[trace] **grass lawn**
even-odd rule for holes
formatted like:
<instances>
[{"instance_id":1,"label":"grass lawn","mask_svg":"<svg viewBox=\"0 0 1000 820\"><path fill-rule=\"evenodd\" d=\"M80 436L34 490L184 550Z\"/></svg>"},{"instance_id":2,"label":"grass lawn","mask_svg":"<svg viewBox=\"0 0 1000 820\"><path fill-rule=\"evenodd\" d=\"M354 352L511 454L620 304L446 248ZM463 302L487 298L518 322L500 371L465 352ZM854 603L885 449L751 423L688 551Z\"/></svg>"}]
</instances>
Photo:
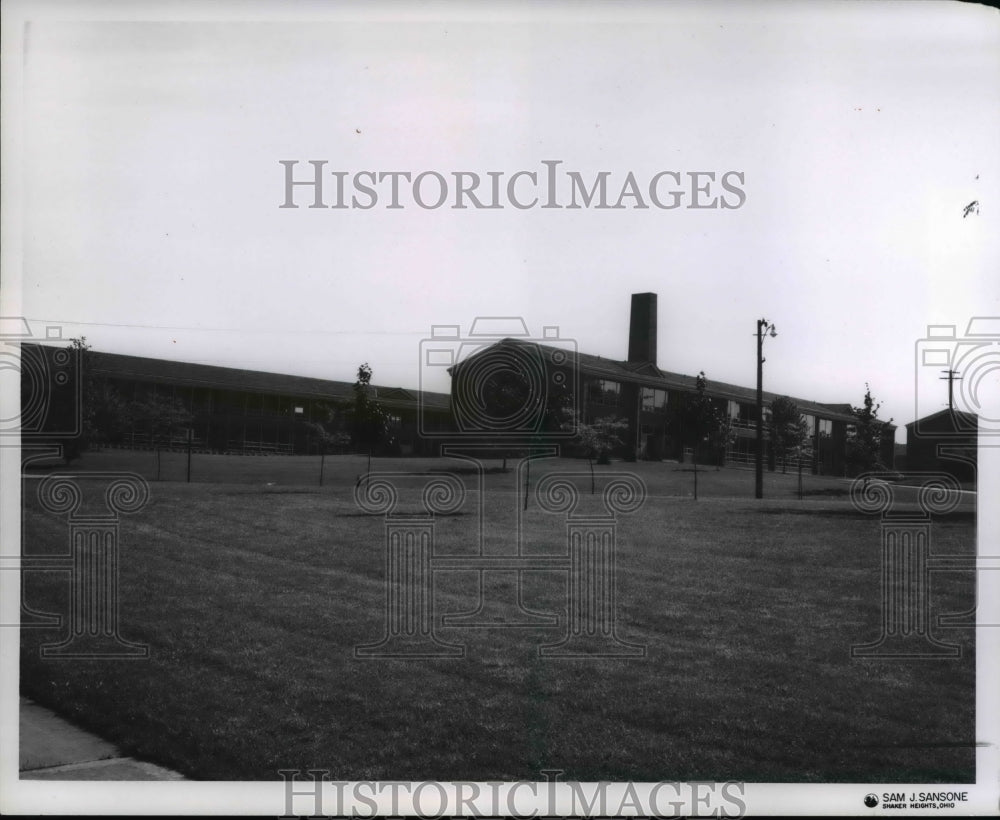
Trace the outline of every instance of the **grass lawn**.
<instances>
[{"instance_id":1,"label":"grass lawn","mask_svg":"<svg viewBox=\"0 0 1000 820\"><path fill-rule=\"evenodd\" d=\"M972 629L934 630L938 637L963 647L960 660L851 659L850 648L880 634L879 518L855 512L846 498L847 481L807 476L800 502L794 475L767 474L765 501L753 501L753 471L730 469L699 472L699 502L690 499L692 474L678 464L616 464L596 472L633 471L645 480L650 496L642 510L618 519L617 608L620 636L646 647L645 658L538 658L538 645L559 640L561 628L438 628L441 639L467 646L464 659L356 659L353 647L382 638L385 603L384 518L360 511L351 494L366 459L350 456L327 457L324 487L318 487L319 458L194 456L192 484L182 484L184 455L168 453L146 508L121 520L121 633L151 646L147 661L41 659L38 645L62 639L60 629L22 629L21 692L118 743L126 752L204 780L277 780L281 768L327 768L336 779L542 779L541 769L564 769L566 779L941 782L974 782L975 648ZM374 470L447 470L458 466L471 494L461 511L437 521L436 553L471 554L478 551L476 477L457 461L377 458ZM510 553L518 505L514 472L486 475L484 552ZM42 510L35 497L37 478L25 480L24 553L66 552L66 520ZM956 512L934 519L933 553L975 553L975 497L969 494ZM522 520L526 553L565 554L565 519L532 504ZM479 602L475 571L436 572L435 617L470 611ZM525 605L565 618L565 572L533 571L524 574ZM973 572L941 572L932 576L932 613L964 612L973 604ZM26 575L26 601L37 610L66 612L66 580L56 572ZM121 451L88 455L72 471L125 469L155 476L155 456ZM514 594L515 572L486 572L487 599ZM587 471L586 462L555 460L532 466L533 481L549 469ZM404 492L399 510L414 511L417 505Z\"/></svg>"}]
</instances>

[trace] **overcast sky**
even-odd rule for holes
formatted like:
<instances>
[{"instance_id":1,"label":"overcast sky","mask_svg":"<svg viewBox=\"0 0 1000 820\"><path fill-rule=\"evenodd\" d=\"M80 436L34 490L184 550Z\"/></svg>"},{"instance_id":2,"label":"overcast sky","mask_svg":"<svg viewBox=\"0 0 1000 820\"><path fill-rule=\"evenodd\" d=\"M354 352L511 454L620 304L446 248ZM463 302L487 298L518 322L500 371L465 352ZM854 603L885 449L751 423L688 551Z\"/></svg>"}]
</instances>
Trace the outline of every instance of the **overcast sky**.
<instances>
[{"instance_id":1,"label":"overcast sky","mask_svg":"<svg viewBox=\"0 0 1000 820\"><path fill-rule=\"evenodd\" d=\"M5 304L38 324L62 322L67 336L83 335L99 350L351 380L360 361L371 363L376 384L420 385L420 344L435 323L468 326L476 316L521 315L534 335L554 324L584 352L626 358L630 293L659 293L659 366L753 387L756 319L774 321L779 336L766 342L765 388L817 401L861 403L866 380L898 425L914 419L915 348L929 324L965 324L971 316L1000 315L998 204L1000 200L1000 28L995 10L962 3L627 5L436 7L401 22L396 7L212 6L217 22L193 19L193 7L117 6L118 22L87 22L85 12L39 14L11 41L22 45L21 258L5 271ZM743 172L744 205L728 209L619 209L420 209L407 195L402 209L285 209L283 160L298 160L302 179L311 172L307 160L327 160L326 171L369 171L503 172L544 171L543 159L588 178L607 170L612 203L630 171L642 187L659 171ZM943 381L922 408L944 408L948 391ZM426 389L448 390L446 377L424 371ZM9 289L21 273L21 305ZM188 13L191 21L152 22Z\"/></svg>"}]
</instances>

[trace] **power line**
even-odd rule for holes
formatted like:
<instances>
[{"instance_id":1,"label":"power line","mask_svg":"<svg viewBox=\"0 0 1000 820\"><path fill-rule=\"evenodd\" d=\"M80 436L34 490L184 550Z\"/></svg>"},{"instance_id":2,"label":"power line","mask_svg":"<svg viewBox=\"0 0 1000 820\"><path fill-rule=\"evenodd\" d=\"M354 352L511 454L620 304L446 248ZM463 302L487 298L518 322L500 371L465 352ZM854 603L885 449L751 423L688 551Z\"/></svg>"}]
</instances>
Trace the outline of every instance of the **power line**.
<instances>
[{"instance_id":1,"label":"power line","mask_svg":"<svg viewBox=\"0 0 1000 820\"><path fill-rule=\"evenodd\" d=\"M26 317L27 321L42 324L127 328L134 329L150 329L176 331L218 332L264 334L301 335L324 335L391 336L426 336L430 331L336 330L292 330L276 329L272 330L187 326L172 326L141 324L94 322Z\"/></svg>"}]
</instances>

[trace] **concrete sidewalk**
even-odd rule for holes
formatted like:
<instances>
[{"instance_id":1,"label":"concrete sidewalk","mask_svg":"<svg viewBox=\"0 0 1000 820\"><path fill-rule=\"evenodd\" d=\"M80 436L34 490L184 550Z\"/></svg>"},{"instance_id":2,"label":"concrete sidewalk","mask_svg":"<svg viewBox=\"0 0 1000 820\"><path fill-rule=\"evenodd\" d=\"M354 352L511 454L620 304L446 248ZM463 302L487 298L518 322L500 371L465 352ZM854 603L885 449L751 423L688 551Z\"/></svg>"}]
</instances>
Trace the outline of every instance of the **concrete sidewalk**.
<instances>
[{"instance_id":1,"label":"concrete sidewalk","mask_svg":"<svg viewBox=\"0 0 1000 820\"><path fill-rule=\"evenodd\" d=\"M112 780L165 781L186 779L176 772L122 755L117 747L69 723L49 710L21 696L20 701L20 720L19 767L21 780Z\"/></svg>"}]
</instances>

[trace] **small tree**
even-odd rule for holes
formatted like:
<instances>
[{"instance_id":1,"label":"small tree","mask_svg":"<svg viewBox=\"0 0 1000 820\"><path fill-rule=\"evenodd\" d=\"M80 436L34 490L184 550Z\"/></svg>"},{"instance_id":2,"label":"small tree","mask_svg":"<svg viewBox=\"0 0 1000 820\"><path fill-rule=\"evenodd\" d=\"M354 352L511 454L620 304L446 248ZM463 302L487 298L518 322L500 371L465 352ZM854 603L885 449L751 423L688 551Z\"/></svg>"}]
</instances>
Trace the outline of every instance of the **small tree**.
<instances>
[{"instance_id":1,"label":"small tree","mask_svg":"<svg viewBox=\"0 0 1000 820\"><path fill-rule=\"evenodd\" d=\"M628 426L626 420L616 417L607 417L594 420L591 424L585 423L574 410L563 408L564 421L562 425L563 430L576 432L572 442L582 450L588 460L590 470L592 494L596 493L594 469L594 461L601 463L609 463L611 453L614 448L621 445Z\"/></svg>"},{"instance_id":2,"label":"small tree","mask_svg":"<svg viewBox=\"0 0 1000 820\"><path fill-rule=\"evenodd\" d=\"M731 422L727 414L716 406L707 393L707 380L703 370L696 377L695 392L686 394L671 415L669 423L673 431L683 446L688 444L692 447L694 475L694 499L698 499L698 450L701 445L709 443L716 447L721 443L728 444L733 434Z\"/></svg>"},{"instance_id":3,"label":"small tree","mask_svg":"<svg viewBox=\"0 0 1000 820\"><path fill-rule=\"evenodd\" d=\"M855 473L871 470L883 470L887 467L881 460L881 452L884 438L893 419L886 421L878 419L878 411L881 406L871 395L870 386L866 382L866 393L861 407L851 407L856 420L849 430L846 443L846 459L849 466Z\"/></svg>"},{"instance_id":4,"label":"small tree","mask_svg":"<svg viewBox=\"0 0 1000 820\"><path fill-rule=\"evenodd\" d=\"M92 358L90 354L91 347L83 336L70 339L69 349L77 363L80 382L80 407L65 407L66 411L73 414L79 412L80 428L77 437L61 439L64 460L68 464L87 450L120 440L131 424L131 405L112 384L94 374Z\"/></svg>"},{"instance_id":5,"label":"small tree","mask_svg":"<svg viewBox=\"0 0 1000 820\"><path fill-rule=\"evenodd\" d=\"M815 456L815 452L811 444L809 438L800 443L794 451L797 464L797 489L799 501L803 499L802 466L803 460L812 461Z\"/></svg>"},{"instance_id":6,"label":"small tree","mask_svg":"<svg viewBox=\"0 0 1000 820\"><path fill-rule=\"evenodd\" d=\"M342 432L330 433L321 422L304 422L310 442L319 451L321 458L319 477L319 486L323 486L325 461L325 455L332 449L339 448L350 442L350 436Z\"/></svg>"},{"instance_id":7,"label":"small tree","mask_svg":"<svg viewBox=\"0 0 1000 820\"><path fill-rule=\"evenodd\" d=\"M374 390L371 386L372 368L365 362L358 368L356 381L353 387L352 401L347 410L352 444L368 451L368 475L371 471L371 459L373 451L381 446L387 439L389 432L389 417L377 400ZM358 483L363 478L359 476Z\"/></svg>"},{"instance_id":8,"label":"small tree","mask_svg":"<svg viewBox=\"0 0 1000 820\"><path fill-rule=\"evenodd\" d=\"M707 438L710 445L715 454L717 470L725 466L727 452L730 446L735 440L737 435L732 420L727 413L718 412L717 422L711 430Z\"/></svg>"},{"instance_id":9,"label":"small tree","mask_svg":"<svg viewBox=\"0 0 1000 820\"><path fill-rule=\"evenodd\" d=\"M787 458L793 454L800 455L803 447L810 437L807 423L802 416L796 403L788 397L777 397L770 404L770 418L768 424L772 449L776 456L781 459L783 474L787 469Z\"/></svg>"},{"instance_id":10,"label":"small tree","mask_svg":"<svg viewBox=\"0 0 1000 820\"><path fill-rule=\"evenodd\" d=\"M88 446L102 446L112 443L118 443L123 439L132 423L132 409L131 404L114 385L103 379L88 379L83 398L84 404L83 423Z\"/></svg>"},{"instance_id":11,"label":"small tree","mask_svg":"<svg viewBox=\"0 0 1000 820\"><path fill-rule=\"evenodd\" d=\"M180 398L158 395L154 393L145 400L134 402L132 406L132 414L134 419L148 427L150 432L151 442L155 449L157 465L157 480L160 480L161 470L161 450L164 445L168 445L175 434L189 426L192 420L192 415Z\"/></svg>"}]
</instances>

